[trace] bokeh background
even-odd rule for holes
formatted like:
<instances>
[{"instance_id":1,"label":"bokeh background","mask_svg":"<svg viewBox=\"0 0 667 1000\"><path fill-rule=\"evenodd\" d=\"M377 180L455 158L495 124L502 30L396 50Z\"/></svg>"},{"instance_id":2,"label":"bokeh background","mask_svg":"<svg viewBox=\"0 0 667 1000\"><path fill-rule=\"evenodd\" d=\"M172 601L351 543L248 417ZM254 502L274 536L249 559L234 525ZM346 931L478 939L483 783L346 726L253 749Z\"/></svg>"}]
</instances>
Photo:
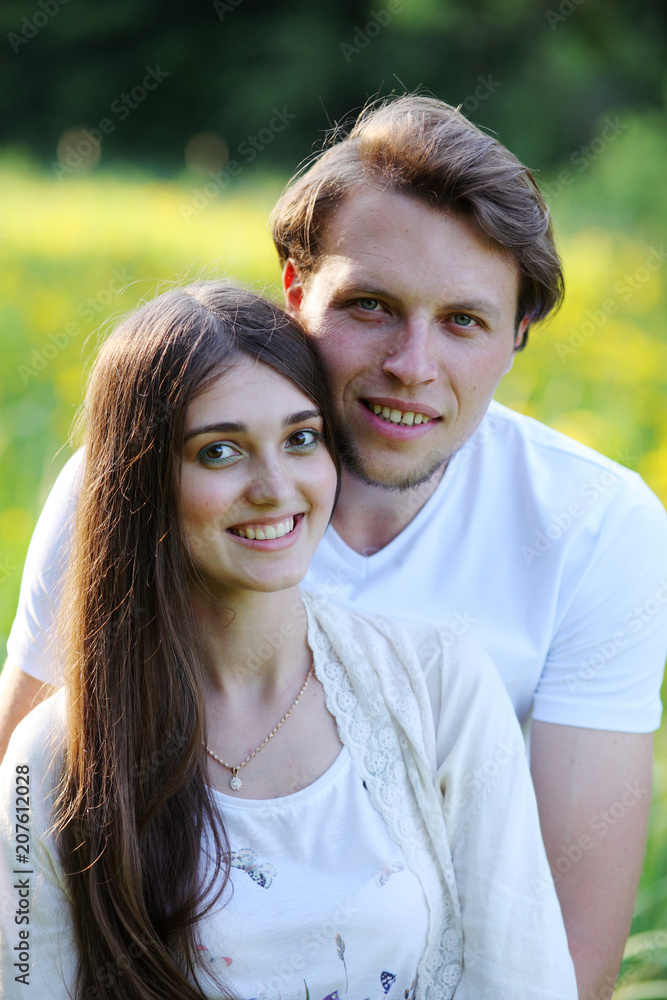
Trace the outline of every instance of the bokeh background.
<instances>
[{"instance_id":1,"label":"bokeh background","mask_svg":"<svg viewBox=\"0 0 667 1000\"><path fill-rule=\"evenodd\" d=\"M279 272L265 224L270 208L296 165L321 145L328 131L375 96L420 88L461 107L471 120L496 135L536 171L551 207L566 267L568 294L560 314L533 332L530 344L500 388L499 399L591 445L637 472L667 502L667 332L665 319L667 190L666 176L667 7L659 0L391 0L277 4L267 0L6 0L0 8L0 647L4 645L13 618L27 544L47 491L70 452L67 435L81 394L87 364L112 318L171 283L203 275L230 276L279 298ZM660 731L649 842L633 927L616 995L619 999L667 997L667 738Z\"/></svg>"}]
</instances>

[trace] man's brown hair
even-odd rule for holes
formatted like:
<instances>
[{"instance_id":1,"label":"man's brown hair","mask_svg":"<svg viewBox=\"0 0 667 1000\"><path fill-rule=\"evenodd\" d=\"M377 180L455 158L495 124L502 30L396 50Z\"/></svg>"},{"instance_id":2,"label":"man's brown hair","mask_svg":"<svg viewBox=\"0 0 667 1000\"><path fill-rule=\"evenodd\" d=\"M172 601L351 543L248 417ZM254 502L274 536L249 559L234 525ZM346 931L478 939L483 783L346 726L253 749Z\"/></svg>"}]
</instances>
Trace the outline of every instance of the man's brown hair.
<instances>
[{"instance_id":1,"label":"man's brown hair","mask_svg":"<svg viewBox=\"0 0 667 1000\"><path fill-rule=\"evenodd\" d=\"M562 301L564 286L561 264L554 242L549 213L531 172L497 140L476 128L455 108L431 97L407 95L394 99L385 99L365 107L349 133L313 157L289 184L271 215L272 235L282 264L291 258L305 278L318 266L328 219L344 198L362 186L373 185L419 198L435 208L456 214L475 226L492 245L510 255L518 265L520 278L516 324L526 315L533 322L544 318ZM520 347L526 345L527 329Z\"/></svg>"}]
</instances>

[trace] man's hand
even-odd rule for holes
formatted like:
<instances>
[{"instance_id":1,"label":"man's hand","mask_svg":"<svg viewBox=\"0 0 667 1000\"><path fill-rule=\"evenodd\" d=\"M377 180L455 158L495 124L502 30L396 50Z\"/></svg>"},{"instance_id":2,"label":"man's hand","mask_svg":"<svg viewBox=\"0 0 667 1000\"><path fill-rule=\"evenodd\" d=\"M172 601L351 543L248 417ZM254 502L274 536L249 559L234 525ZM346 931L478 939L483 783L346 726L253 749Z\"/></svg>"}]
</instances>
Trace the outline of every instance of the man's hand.
<instances>
[{"instance_id":1,"label":"man's hand","mask_svg":"<svg viewBox=\"0 0 667 1000\"><path fill-rule=\"evenodd\" d=\"M7 661L0 674L0 761L3 757L13 730L29 711L55 691L54 687L38 680L27 674L10 661Z\"/></svg>"},{"instance_id":2,"label":"man's hand","mask_svg":"<svg viewBox=\"0 0 667 1000\"><path fill-rule=\"evenodd\" d=\"M628 734L533 722L531 736L531 767L546 850L558 894L576 973L580 1000L607 1000L611 997L629 930L644 853L651 794L653 734Z\"/></svg>"}]
</instances>

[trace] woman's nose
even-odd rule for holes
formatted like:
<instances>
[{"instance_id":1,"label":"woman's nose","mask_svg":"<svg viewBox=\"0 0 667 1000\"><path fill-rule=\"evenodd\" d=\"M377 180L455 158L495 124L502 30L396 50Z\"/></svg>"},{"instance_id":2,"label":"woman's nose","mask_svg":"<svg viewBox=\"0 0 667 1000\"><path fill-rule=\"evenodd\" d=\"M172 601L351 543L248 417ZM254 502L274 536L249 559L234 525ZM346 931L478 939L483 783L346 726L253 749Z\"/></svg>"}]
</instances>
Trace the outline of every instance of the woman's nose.
<instances>
[{"instance_id":1,"label":"woman's nose","mask_svg":"<svg viewBox=\"0 0 667 1000\"><path fill-rule=\"evenodd\" d=\"M248 487L248 495L251 502L257 505L267 504L276 507L284 506L294 494L294 487L292 478L285 466L285 463L275 456L267 456L257 463L252 480Z\"/></svg>"}]
</instances>

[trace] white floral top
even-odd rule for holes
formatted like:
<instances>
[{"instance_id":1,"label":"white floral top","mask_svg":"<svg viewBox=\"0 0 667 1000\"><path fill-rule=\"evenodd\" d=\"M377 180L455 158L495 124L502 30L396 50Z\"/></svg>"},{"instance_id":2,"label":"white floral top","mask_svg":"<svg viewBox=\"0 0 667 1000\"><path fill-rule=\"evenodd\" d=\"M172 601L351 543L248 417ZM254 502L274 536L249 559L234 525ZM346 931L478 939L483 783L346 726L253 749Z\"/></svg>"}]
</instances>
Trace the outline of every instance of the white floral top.
<instances>
[{"instance_id":1,"label":"white floral top","mask_svg":"<svg viewBox=\"0 0 667 1000\"><path fill-rule=\"evenodd\" d=\"M280 997L284 1000L404 1000L414 993L417 966L425 949L429 913L419 880L409 869L402 849L390 839L384 820L370 803L367 790L355 770L348 750L344 747L333 765L312 785L288 796L267 800L250 800L214 793L222 812L232 850L232 892L201 925L200 948L212 970L227 982L235 996L251 1000Z\"/></svg>"}]
</instances>

